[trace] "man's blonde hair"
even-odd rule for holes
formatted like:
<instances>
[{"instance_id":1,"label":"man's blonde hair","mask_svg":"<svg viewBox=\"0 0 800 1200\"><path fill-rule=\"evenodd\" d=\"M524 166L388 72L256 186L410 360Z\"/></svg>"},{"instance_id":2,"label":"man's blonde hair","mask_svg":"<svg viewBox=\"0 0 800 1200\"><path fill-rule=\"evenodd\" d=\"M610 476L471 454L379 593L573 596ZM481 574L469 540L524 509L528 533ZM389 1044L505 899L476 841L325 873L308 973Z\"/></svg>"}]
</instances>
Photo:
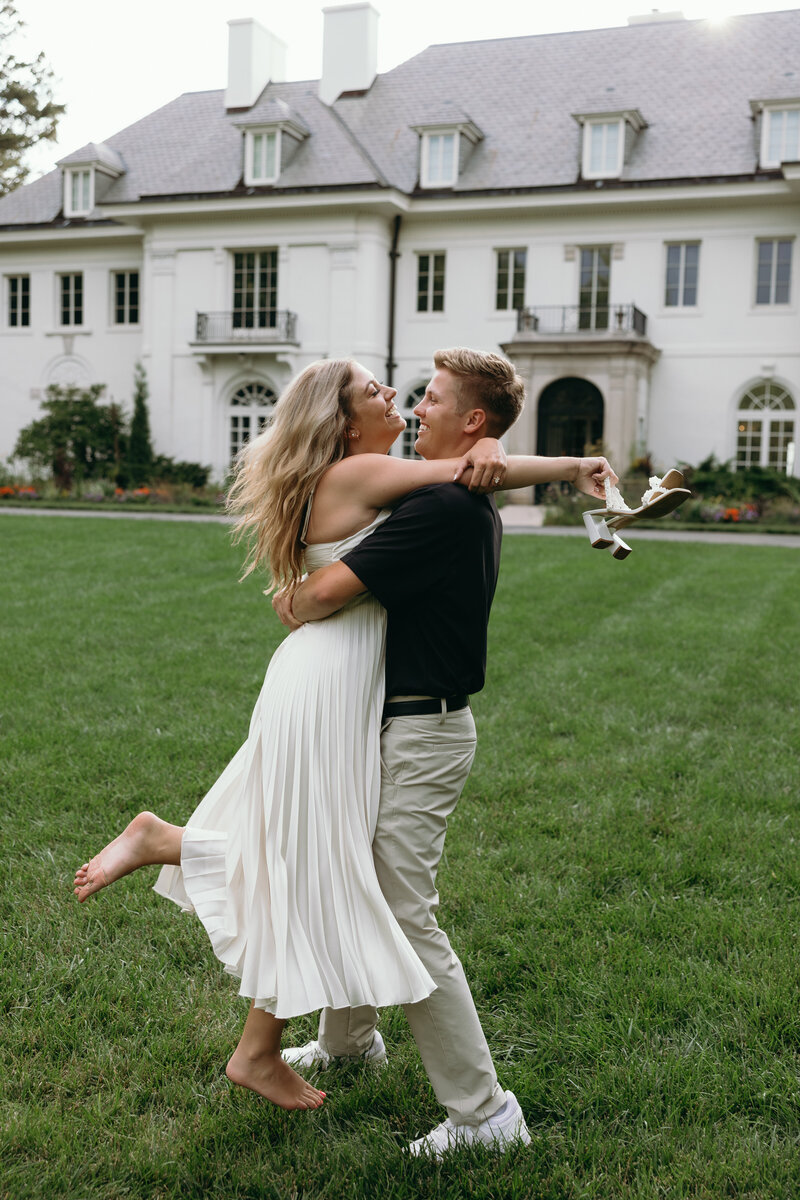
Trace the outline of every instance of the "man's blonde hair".
<instances>
[{"instance_id":1,"label":"man's blonde hair","mask_svg":"<svg viewBox=\"0 0 800 1200\"><path fill-rule=\"evenodd\" d=\"M457 347L438 351L433 355L436 368L449 370L458 380L457 412L461 413L474 408L482 408L486 414L487 434L498 437L507 431L519 416L525 401L525 384L510 362L497 354Z\"/></svg>"}]
</instances>

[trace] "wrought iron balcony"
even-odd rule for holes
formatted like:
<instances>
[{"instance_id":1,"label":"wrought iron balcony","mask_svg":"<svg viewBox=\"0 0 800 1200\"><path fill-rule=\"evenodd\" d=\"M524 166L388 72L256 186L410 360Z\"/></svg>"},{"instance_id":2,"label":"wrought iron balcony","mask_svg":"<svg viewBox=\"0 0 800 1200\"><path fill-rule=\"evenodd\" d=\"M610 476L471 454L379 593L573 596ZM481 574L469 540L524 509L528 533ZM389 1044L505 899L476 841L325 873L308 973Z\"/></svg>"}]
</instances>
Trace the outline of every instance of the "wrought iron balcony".
<instances>
[{"instance_id":1,"label":"wrought iron balcony","mask_svg":"<svg viewBox=\"0 0 800 1200\"><path fill-rule=\"evenodd\" d=\"M287 310L269 310L264 312L236 311L196 314L196 342L206 344L250 344L297 343L297 314Z\"/></svg>"},{"instance_id":2,"label":"wrought iron balcony","mask_svg":"<svg viewBox=\"0 0 800 1200\"><path fill-rule=\"evenodd\" d=\"M548 306L517 310L517 334L523 334L527 332L546 335L594 333L612 335L618 333L632 333L646 337L647 317L633 304L627 305L602 307L574 306Z\"/></svg>"}]
</instances>

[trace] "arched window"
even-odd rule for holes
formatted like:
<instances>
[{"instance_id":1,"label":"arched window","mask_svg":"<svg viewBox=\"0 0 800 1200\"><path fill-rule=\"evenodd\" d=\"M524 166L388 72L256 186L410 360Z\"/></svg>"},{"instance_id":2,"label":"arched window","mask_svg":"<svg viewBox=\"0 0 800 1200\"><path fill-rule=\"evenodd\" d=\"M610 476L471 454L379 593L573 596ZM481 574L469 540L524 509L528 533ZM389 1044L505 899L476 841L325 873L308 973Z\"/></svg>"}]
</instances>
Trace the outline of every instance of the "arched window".
<instances>
[{"instance_id":1,"label":"arched window","mask_svg":"<svg viewBox=\"0 0 800 1200\"><path fill-rule=\"evenodd\" d=\"M229 449L232 462L245 442L252 436L257 436L269 422L272 416L274 404L277 398L272 388L260 381L254 381L239 387L230 398L228 411L229 419Z\"/></svg>"},{"instance_id":2,"label":"arched window","mask_svg":"<svg viewBox=\"0 0 800 1200\"><path fill-rule=\"evenodd\" d=\"M789 392L780 385L769 380L755 385L747 391L740 402L737 426L736 467L742 469L752 466L769 467L785 473L787 467L787 453L789 444L795 442L795 403Z\"/></svg>"},{"instance_id":3,"label":"arched window","mask_svg":"<svg viewBox=\"0 0 800 1200\"><path fill-rule=\"evenodd\" d=\"M401 436L395 444L393 453L406 458L417 458L414 448L419 425L419 418L414 415L413 410L425 394L427 384L421 384L409 392L402 403L397 405L407 422L406 428Z\"/></svg>"}]
</instances>

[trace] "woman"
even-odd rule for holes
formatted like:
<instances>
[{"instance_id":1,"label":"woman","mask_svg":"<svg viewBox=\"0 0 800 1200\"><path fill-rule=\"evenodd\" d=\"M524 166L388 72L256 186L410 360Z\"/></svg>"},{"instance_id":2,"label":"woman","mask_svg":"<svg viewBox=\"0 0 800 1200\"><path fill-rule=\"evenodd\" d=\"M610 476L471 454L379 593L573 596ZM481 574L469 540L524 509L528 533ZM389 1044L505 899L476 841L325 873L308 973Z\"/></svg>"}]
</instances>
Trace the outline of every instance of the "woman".
<instances>
[{"instance_id":1,"label":"woman","mask_svg":"<svg viewBox=\"0 0 800 1200\"><path fill-rule=\"evenodd\" d=\"M413 1003L426 997L434 986L382 897L372 863L371 842L379 784L379 723L383 700L382 654L386 618L379 604L367 595L327 622L308 625L287 638L273 657L251 721L249 737L183 829L144 812L76 874L74 891L81 901L144 864L165 864L155 890L200 916L217 955L252 1002L241 1041L227 1068L228 1077L286 1108L317 1108L324 1097L280 1059L280 1037L287 1018L321 1008ZM451 480L467 460L413 462L385 457L405 425L387 388L383 393L367 369L345 359L312 364L294 380L278 403L272 426L243 450L229 498L230 507L242 515L237 532L255 534L247 571L262 563L269 567L271 589L298 581L302 573L339 558L388 515L388 506L416 487ZM496 442L477 455L483 479L497 476ZM346 460L362 454L363 469L354 474Z\"/></svg>"}]
</instances>

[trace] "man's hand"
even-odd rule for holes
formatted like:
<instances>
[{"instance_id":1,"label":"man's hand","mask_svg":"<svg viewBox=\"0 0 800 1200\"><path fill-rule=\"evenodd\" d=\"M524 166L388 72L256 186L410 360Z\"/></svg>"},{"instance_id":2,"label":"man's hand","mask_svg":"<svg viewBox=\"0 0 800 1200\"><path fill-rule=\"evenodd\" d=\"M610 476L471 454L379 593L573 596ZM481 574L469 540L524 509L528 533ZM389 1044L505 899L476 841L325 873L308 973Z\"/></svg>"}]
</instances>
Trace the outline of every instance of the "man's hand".
<instances>
[{"instance_id":1,"label":"man's hand","mask_svg":"<svg viewBox=\"0 0 800 1200\"><path fill-rule=\"evenodd\" d=\"M604 456L597 457L585 457L580 459L576 476L573 483L576 488L583 493L598 499L605 500L605 493L604 482L606 478L610 479L612 485L617 485L618 477Z\"/></svg>"},{"instance_id":2,"label":"man's hand","mask_svg":"<svg viewBox=\"0 0 800 1200\"><path fill-rule=\"evenodd\" d=\"M455 483L468 468L472 467L472 475L468 485L468 490L482 494L492 492L501 488L505 479L507 467L507 456L501 443L493 438L484 438L477 441L468 453L464 455L454 476Z\"/></svg>"},{"instance_id":3,"label":"man's hand","mask_svg":"<svg viewBox=\"0 0 800 1200\"><path fill-rule=\"evenodd\" d=\"M273 594L272 599L272 606L282 623L291 630L299 629L303 623L296 619L292 610L292 601L297 586L285 588Z\"/></svg>"}]
</instances>

